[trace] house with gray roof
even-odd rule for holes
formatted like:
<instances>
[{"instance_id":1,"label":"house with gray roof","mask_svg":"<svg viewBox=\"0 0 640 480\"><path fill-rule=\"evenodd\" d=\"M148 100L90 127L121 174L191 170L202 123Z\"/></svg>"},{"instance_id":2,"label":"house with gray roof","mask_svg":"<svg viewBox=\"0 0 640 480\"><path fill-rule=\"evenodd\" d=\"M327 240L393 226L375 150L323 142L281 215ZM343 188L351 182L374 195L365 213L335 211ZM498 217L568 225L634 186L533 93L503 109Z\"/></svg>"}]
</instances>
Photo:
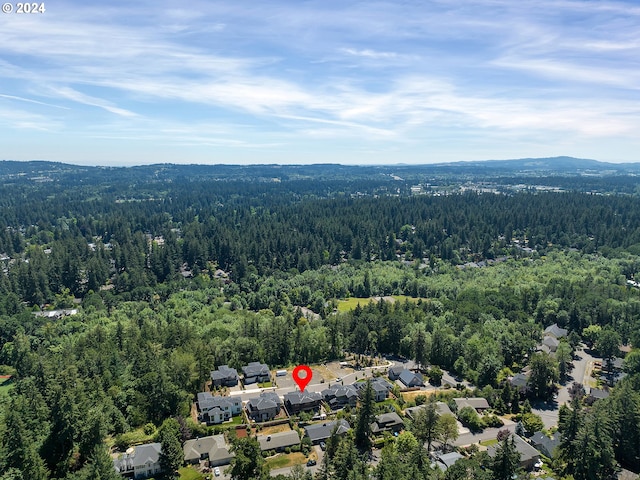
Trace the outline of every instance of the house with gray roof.
<instances>
[{"instance_id":1,"label":"house with gray roof","mask_svg":"<svg viewBox=\"0 0 640 480\"><path fill-rule=\"evenodd\" d=\"M446 453L446 454L442 453L436 456L437 461L436 464L443 472L445 471L460 459L465 457L457 452Z\"/></svg>"},{"instance_id":2,"label":"house with gray roof","mask_svg":"<svg viewBox=\"0 0 640 480\"><path fill-rule=\"evenodd\" d=\"M312 392L306 391L302 392L298 391L294 391L284 395L284 403L289 414L296 414L300 412L318 410L322 402L323 398L322 394L317 392Z\"/></svg>"},{"instance_id":3,"label":"house with gray roof","mask_svg":"<svg viewBox=\"0 0 640 480\"><path fill-rule=\"evenodd\" d=\"M322 391L322 394L326 402L327 402L333 411L342 408L348 405L355 408L358 398L359 398L358 391L354 385L342 385L337 383Z\"/></svg>"},{"instance_id":4,"label":"house with gray roof","mask_svg":"<svg viewBox=\"0 0 640 480\"><path fill-rule=\"evenodd\" d=\"M381 402L387 399L392 386L382 378L378 377L371 381L371 386L374 394L374 398L376 402ZM362 396L365 390L367 382L356 382L354 385L357 390L359 391L359 395Z\"/></svg>"},{"instance_id":5,"label":"house with gray roof","mask_svg":"<svg viewBox=\"0 0 640 480\"><path fill-rule=\"evenodd\" d=\"M475 409L479 414L486 410L490 408L488 402L485 398L479 397L473 397L471 398L455 398L453 399L456 405L458 413L463 407L470 407Z\"/></svg>"},{"instance_id":6,"label":"house with gray roof","mask_svg":"<svg viewBox=\"0 0 640 480\"><path fill-rule=\"evenodd\" d=\"M516 449L520 455L519 467L530 471L540 459L540 454L537 450L518 435L513 435L515 445ZM494 458L499 444L489 445L487 452L491 458Z\"/></svg>"},{"instance_id":7,"label":"house with gray roof","mask_svg":"<svg viewBox=\"0 0 640 480\"><path fill-rule=\"evenodd\" d=\"M555 324L549 326L544 330L543 335L545 336L549 335L554 337L557 339L559 339L567 336L568 332L568 330L562 328L557 325L557 323L553 323Z\"/></svg>"},{"instance_id":8,"label":"house with gray roof","mask_svg":"<svg viewBox=\"0 0 640 480\"><path fill-rule=\"evenodd\" d=\"M559 341L556 337L550 335L546 335L543 339L542 344L543 347L547 347L548 348L548 352L546 353L552 353L556 352L560 342Z\"/></svg>"},{"instance_id":9,"label":"house with gray roof","mask_svg":"<svg viewBox=\"0 0 640 480\"><path fill-rule=\"evenodd\" d=\"M335 428L335 434L341 436L348 432L351 428L348 422L344 418L336 421L313 424L305 427L305 435L310 439L313 444L317 444L328 439L331 436Z\"/></svg>"},{"instance_id":10,"label":"house with gray roof","mask_svg":"<svg viewBox=\"0 0 640 480\"><path fill-rule=\"evenodd\" d=\"M161 452L161 443L149 443L134 447L134 452L123 454L113 461L116 472L123 476L132 477L136 480L153 477L161 472L161 468L159 460Z\"/></svg>"},{"instance_id":11,"label":"house with gray roof","mask_svg":"<svg viewBox=\"0 0 640 480\"><path fill-rule=\"evenodd\" d=\"M436 404L436 410L439 415L443 415L447 414L449 415L453 415L452 411L446 403L439 401ZM420 410L425 408L426 404L408 408L404 410L405 415L412 419L414 419L416 413Z\"/></svg>"},{"instance_id":12,"label":"house with gray roof","mask_svg":"<svg viewBox=\"0 0 640 480\"><path fill-rule=\"evenodd\" d=\"M193 464L197 464L201 461L207 462L208 466L212 467L229 464L234 456L230 451L229 446L226 442L223 434L222 434L187 440L183 447L185 463Z\"/></svg>"},{"instance_id":13,"label":"house with gray roof","mask_svg":"<svg viewBox=\"0 0 640 480\"><path fill-rule=\"evenodd\" d=\"M197 398L198 416L201 422L209 424L218 424L230 420L233 416L240 415L242 411L242 403L240 397L225 396L213 395L209 392L199 392Z\"/></svg>"},{"instance_id":14,"label":"house with gray roof","mask_svg":"<svg viewBox=\"0 0 640 480\"><path fill-rule=\"evenodd\" d=\"M397 365L390 367L388 370L388 376L390 380L394 381L398 379L399 379L400 374L406 369L401 365Z\"/></svg>"},{"instance_id":15,"label":"house with gray roof","mask_svg":"<svg viewBox=\"0 0 640 480\"><path fill-rule=\"evenodd\" d=\"M595 388L591 388L588 396L589 398L592 402L594 401L608 398L610 394L608 390Z\"/></svg>"},{"instance_id":16,"label":"house with gray roof","mask_svg":"<svg viewBox=\"0 0 640 480\"><path fill-rule=\"evenodd\" d=\"M557 454L557 450L556 450L560 443L560 436L557 432L550 437L546 435L542 432L536 432L529 440L533 447L541 453L546 456L550 458L554 458Z\"/></svg>"},{"instance_id":17,"label":"house with gray roof","mask_svg":"<svg viewBox=\"0 0 640 480\"><path fill-rule=\"evenodd\" d=\"M300 438L298 432L294 430L283 432L281 432L269 435L257 435L257 439L260 445L261 451L275 450L277 452L281 452L285 450L285 448L294 446L300 444Z\"/></svg>"},{"instance_id":18,"label":"house with gray roof","mask_svg":"<svg viewBox=\"0 0 640 480\"><path fill-rule=\"evenodd\" d=\"M260 395L249 400L246 406L248 416L255 421L260 422L268 421L274 419L279 413L282 406L282 402L279 396L274 391L268 391L266 392L262 392Z\"/></svg>"},{"instance_id":19,"label":"house with gray roof","mask_svg":"<svg viewBox=\"0 0 640 480\"><path fill-rule=\"evenodd\" d=\"M416 387L420 387L424 386L424 381L423 376L419 373L415 373L408 370L403 370L399 377L399 381L406 387L409 388Z\"/></svg>"},{"instance_id":20,"label":"house with gray roof","mask_svg":"<svg viewBox=\"0 0 640 480\"><path fill-rule=\"evenodd\" d=\"M523 373L518 373L511 378L510 381L511 386L515 387L519 389L523 389L527 387L528 379L527 375Z\"/></svg>"},{"instance_id":21,"label":"house with gray roof","mask_svg":"<svg viewBox=\"0 0 640 480\"><path fill-rule=\"evenodd\" d=\"M227 365L221 365L215 370L210 372L210 377L212 381L212 386L215 387L225 386L230 387L234 386L238 384L238 374L236 369L228 367Z\"/></svg>"},{"instance_id":22,"label":"house with gray roof","mask_svg":"<svg viewBox=\"0 0 640 480\"><path fill-rule=\"evenodd\" d=\"M373 424L371 424L371 432L375 435L377 435L387 431L392 432L397 432L401 431L404 427L404 422L396 412L392 412L381 414L376 416Z\"/></svg>"},{"instance_id":23,"label":"house with gray roof","mask_svg":"<svg viewBox=\"0 0 640 480\"><path fill-rule=\"evenodd\" d=\"M251 362L247 365L242 367L243 375L243 383L246 385L250 384L267 382L271 380L271 376L270 371L268 366L259 362Z\"/></svg>"}]
</instances>

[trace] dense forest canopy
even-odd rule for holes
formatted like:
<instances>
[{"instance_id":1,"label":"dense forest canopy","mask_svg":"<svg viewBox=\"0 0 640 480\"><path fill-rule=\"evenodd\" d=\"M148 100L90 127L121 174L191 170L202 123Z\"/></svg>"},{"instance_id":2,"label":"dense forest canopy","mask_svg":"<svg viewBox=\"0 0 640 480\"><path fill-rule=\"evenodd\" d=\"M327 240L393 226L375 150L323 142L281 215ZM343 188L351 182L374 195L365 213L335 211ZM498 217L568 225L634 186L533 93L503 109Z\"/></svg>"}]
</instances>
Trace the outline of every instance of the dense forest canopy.
<instances>
[{"instance_id":1,"label":"dense forest canopy","mask_svg":"<svg viewBox=\"0 0 640 480\"><path fill-rule=\"evenodd\" d=\"M172 416L183 422L211 369L222 364L237 367L258 360L274 367L339 359L347 352L369 356L398 355L454 373L476 385L498 410L513 403L512 392L504 385L505 372L516 372L531 362L543 328L555 323L569 330L572 349L583 339L603 349L605 337L614 345L640 346L640 295L635 282L640 266L640 202L634 177L619 171L599 177L544 171L537 175L493 167L478 180L469 179L476 167L469 166L456 176L454 169L313 166L292 168L272 166L249 167L157 166L128 169L96 169L44 163L18 165L6 161L0 168L0 251L3 274L0 278L0 369L14 377L10 393L0 389L0 478L92 478L105 462L103 442L125 444L133 431L159 428ZM629 376L607 404L615 414L606 426L616 460L629 467L639 458L640 441L625 434L640 427L639 370L632 365ZM599 424L598 412L571 407L585 436ZM78 314L53 319L39 313L54 309L78 309ZM340 301L354 296L363 300L354 309L340 310ZM404 472L392 478L437 478L423 472ZM564 471L580 477L578 465L565 461ZM334 447L348 458L356 446L347 444ZM388 450L387 468L401 454ZM630 409L639 415L630 419L622 415ZM536 188L542 183L563 191ZM397 301L372 301L394 295ZM548 395L544 387L530 395ZM389 478L379 469L375 478Z\"/></svg>"}]
</instances>

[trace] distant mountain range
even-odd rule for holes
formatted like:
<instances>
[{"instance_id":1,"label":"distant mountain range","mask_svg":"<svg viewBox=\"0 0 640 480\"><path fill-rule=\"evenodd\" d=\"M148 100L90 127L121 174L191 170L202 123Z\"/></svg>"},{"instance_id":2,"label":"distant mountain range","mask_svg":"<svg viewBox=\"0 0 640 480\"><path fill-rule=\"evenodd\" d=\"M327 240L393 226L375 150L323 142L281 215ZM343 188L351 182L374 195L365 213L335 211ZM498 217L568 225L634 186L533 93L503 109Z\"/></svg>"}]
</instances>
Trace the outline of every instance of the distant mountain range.
<instances>
[{"instance_id":1,"label":"distant mountain range","mask_svg":"<svg viewBox=\"0 0 640 480\"><path fill-rule=\"evenodd\" d=\"M640 163L626 163L620 164L563 156L546 158L530 158L507 160L468 161L415 165L401 164L355 166L335 164L289 165L203 165L159 164L128 167L101 167L83 166L47 161L0 161L0 177L17 177L22 176L56 178L74 175L80 178L88 177L105 179L153 177L159 181L179 177L196 178L252 180L258 179L265 180L276 179L289 180L319 178L330 178L367 177L385 175L398 175L410 178L414 175L464 174L479 175L535 175L613 175L640 174Z\"/></svg>"}]
</instances>

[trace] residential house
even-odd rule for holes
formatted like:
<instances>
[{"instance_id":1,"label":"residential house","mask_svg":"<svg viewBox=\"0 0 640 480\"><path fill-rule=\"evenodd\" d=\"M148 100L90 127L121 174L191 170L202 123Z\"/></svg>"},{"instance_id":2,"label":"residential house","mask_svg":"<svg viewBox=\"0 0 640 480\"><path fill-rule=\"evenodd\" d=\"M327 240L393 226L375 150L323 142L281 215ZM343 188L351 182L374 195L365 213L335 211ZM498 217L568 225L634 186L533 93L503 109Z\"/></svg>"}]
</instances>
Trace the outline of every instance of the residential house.
<instances>
[{"instance_id":1,"label":"residential house","mask_svg":"<svg viewBox=\"0 0 640 480\"><path fill-rule=\"evenodd\" d=\"M435 456L437 461L436 465L444 472L460 459L465 457L457 452L445 453L447 454L441 453Z\"/></svg>"},{"instance_id":2,"label":"residential house","mask_svg":"<svg viewBox=\"0 0 640 480\"><path fill-rule=\"evenodd\" d=\"M479 414L490 408L489 404L485 398L477 397L473 397L471 398L454 398L455 403L458 411L465 407L471 407L475 409Z\"/></svg>"},{"instance_id":3,"label":"residential house","mask_svg":"<svg viewBox=\"0 0 640 480\"><path fill-rule=\"evenodd\" d=\"M401 373L405 370L403 366L399 365L395 365L395 366L389 368L388 371L388 376L391 381L395 381L395 380L399 379Z\"/></svg>"},{"instance_id":4,"label":"residential house","mask_svg":"<svg viewBox=\"0 0 640 480\"><path fill-rule=\"evenodd\" d=\"M159 460L161 452L161 443L151 443L136 446L131 453L124 454L113 461L116 472L124 476L131 477L132 475L135 480L140 479L149 478L154 476L161 472L161 468Z\"/></svg>"},{"instance_id":5,"label":"residential house","mask_svg":"<svg viewBox=\"0 0 640 480\"><path fill-rule=\"evenodd\" d=\"M393 432L397 432L401 431L404 427L404 422L396 412L394 412L381 414L376 416L373 424L371 424L371 432L375 435L380 434L386 431Z\"/></svg>"},{"instance_id":6,"label":"residential house","mask_svg":"<svg viewBox=\"0 0 640 480\"><path fill-rule=\"evenodd\" d=\"M325 400L330 406L333 411L342 408L348 405L352 407L356 406L358 398L358 391L354 385L342 385L337 383L322 391Z\"/></svg>"},{"instance_id":7,"label":"residential house","mask_svg":"<svg viewBox=\"0 0 640 480\"><path fill-rule=\"evenodd\" d=\"M591 388L588 396L591 401L594 402L594 401L608 398L610 394L608 390L595 388Z\"/></svg>"},{"instance_id":8,"label":"residential house","mask_svg":"<svg viewBox=\"0 0 640 480\"><path fill-rule=\"evenodd\" d=\"M185 463L197 464L201 461L206 461L208 466L212 467L229 464L234 456L230 451L223 434L211 436L187 440L183 447Z\"/></svg>"},{"instance_id":9,"label":"residential house","mask_svg":"<svg viewBox=\"0 0 640 480\"><path fill-rule=\"evenodd\" d=\"M310 439L313 444L317 444L328 439L334 431L336 435L343 435L349 431L351 427L347 421L343 419L311 425L305 427L305 435Z\"/></svg>"},{"instance_id":10,"label":"residential house","mask_svg":"<svg viewBox=\"0 0 640 480\"><path fill-rule=\"evenodd\" d=\"M527 387L528 379L527 375L523 373L518 373L511 378L510 381L511 386L514 387L518 388L520 390L524 389Z\"/></svg>"},{"instance_id":11,"label":"residential house","mask_svg":"<svg viewBox=\"0 0 640 480\"><path fill-rule=\"evenodd\" d=\"M252 419L258 422L270 421L278 415L282 406L282 402L279 396L274 391L269 391L267 392L263 392L257 397L250 399L246 407L248 416Z\"/></svg>"},{"instance_id":12,"label":"residential house","mask_svg":"<svg viewBox=\"0 0 640 480\"><path fill-rule=\"evenodd\" d=\"M240 397L236 396L214 396L208 392L199 392L197 401L200 421L210 424L218 424L230 420L233 416L240 415L242 411L242 403Z\"/></svg>"},{"instance_id":13,"label":"residential house","mask_svg":"<svg viewBox=\"0 0 640 480\"><path fill-rule=\"evenodd\" d=\"M243 383L246 385L250 384L268 382L271 380L271 376L270 371L268 366L259 362L250 362L247 366L242 367L243 375Z\"/></svg>"},{"instance_id":14,"label":"residential house","mask_svg":"<svg viewBox=\"0 0 640 480\"><path fill-rule=\"evenodd\" d=\"M281 452L285 450L285 448L300 444L300 438L298 432L294 430L289 430L289 431L277 433L269 435L257 435L257 439L260 445L261 451L275 450L277 452Z\"/></svg>"},{"instance_id":15,"label":"residential house","mask_svg":"<svg viewBox=\"0 0 640 480\"><path fill-rule=\"evenodd\" d=\"M554 324L546 328L545 329L543 333L544 336L552 336L558 339L562 338L567 336L568 332L568 330L561 328L556 324L558 323L554 323Z\"/></svg>"},{"instance_id":16,"label":"residential house","mask_svg":"<svg viewBox=\"0 0 640 480\"><path fill-rule=\"evenodd\" d=\"M542 343L542 347L546 346L548 350L547 353L555 353L558 347L560 342L559 341L556 337L550 335L546 335L543 339Z\"/></svg>"},{"instance_id":17,"label":"residential house","mask_svg":"<svg viewBox=\"0 0 640 480\"><path fill-rule=\"evenodd\" d=\"M311 411L319 409L323 399L322 394L315 392L303 391L305 392L296 391L284 394L284 402L289 414L296 414L305 411Z\"/></svg>"},{"instance_id":18,"label":"residential house","mask_svg":"<svg viewBox=\"0 0 640 480\"><path fill-rule=\"evenodd\" d=\"M440 402L436 402L436 410L439 415L444 415L446 414L453 415L452 411L446 403L438 401ZM416 413L420 410L425 408L427 404L425 404L414 407L410 407L404 410L405 415L412 419L414 419Z\"/></svg>"},{"instance_id":19,"label":"residential house","mask_svg":"<svg viewBox=\"0 0 640 480\"><path fill-rule=\"evenodd\" d=\"M549 437L542 432L536 432L529 440L533 447L541 453L546 456L550 458L554 458L558 452L556 450L560 443L560 435L556 433L550 437Z\"/></svg>"},{"instance_id":20,"label":"residential house","mask_svg":"<svg viewBox=\"0 0 640 480\"><path fill-rule=\"evenodd\" d=\"M387 399L392 386L382 378L379 377L372 380L371 384L374 396L376 402L381 402ZM354 384L355 388L359 391L361 397L366 387L366 382L358 382Z\"/></svg>"},{"instance_id":21,"label":"residential house","mask_svg":"<svg viewBox=\"0 0 640 480\"><path fill-rule=\"evenodd\" d=\"M227 365L220 365L215 371L211 371L210 375L212 382L212 386L215 387L225 386L230 387L238 385L238 374L236 369L228 367Z\"/></svg>"},{"instance_id":22,"label":"residential house","mask_svg":"<svg viewBox=\"0 0 640 480\"><path fill-rule=\"evenodd\" d=\"M537 450L518 435L514 435L514 441L516 449L520 455L519 467L530 471L540 460L540 454ZM495 457L496 450L499 444L495 444L488 447L487 452L491 458Z\"/></svg>"},{"instance_id":23,"label":"residential house","mask_svg":"<svg viewBox=\"0 0 640 480\"><path fill-rule=\"evenodd\" d=\"M408 388L416 387L420 387L424 386L424 380L421 374L412 372L408 370L403 370L399 377L400 382Z\"/></svg>"}]
</instances>

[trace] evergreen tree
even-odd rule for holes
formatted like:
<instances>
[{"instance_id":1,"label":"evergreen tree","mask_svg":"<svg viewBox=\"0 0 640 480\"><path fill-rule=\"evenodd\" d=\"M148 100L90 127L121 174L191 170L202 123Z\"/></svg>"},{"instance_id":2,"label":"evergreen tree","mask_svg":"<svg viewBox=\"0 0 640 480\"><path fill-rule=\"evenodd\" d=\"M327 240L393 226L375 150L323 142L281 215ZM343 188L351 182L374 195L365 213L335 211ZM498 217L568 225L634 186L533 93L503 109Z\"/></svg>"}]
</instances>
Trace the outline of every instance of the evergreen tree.
<instances>
[{"instance_id":1,"label":"evergreen tree","mask_svg":"<svg viewBox=\"0 0 640 480\"><path fill-rule=\"evenodd\" d=\"M178 422L172 418L165 421L159 430L158 435L158 441L161 445L161 452L159 461L162 471L163 478L168 480L179 476L177 472L182 465L184 460L184 454L180 440L180 428Z\"/></svg>"},{"instance_id":2,"label":"evergreen tree","mask_svg":"<svg viewBox=\"0 0 640 480\"><path fill-rule=\"evenodd\" d=\"M427 444L427 450L430 451L432 442L437 438L439 431L439 415L437 409L435 397L432 395L425 406L416 412L412 426L412 431L421 445Z\"/></svg>"},{"instance_id":3,"label":"evergreen tree","mask_svg":"<svg viewBox=\"0 0 640 480\"><path fill-rule=\"evenodd\" d=\"M375 399L371 382L371 380L367 380L365 387L362 391L361 404L357 414L355 433L355 443L359 450L363 452L369 452L372 445L370 435L370 427L375 419Z\"/></svg>"},{"instance_id":4,"label":"evergreen tree","mask_svg":"<svg viewBox=\"0 0 640 480\"><path fill-rule=\"evenodd\" d=\"M516 449L514 437L511 435L499 443L496 449L492 464L492 469L495 480L511 480L514 475L517 472L520 460L520 454Z\"/></svg>"}]
</instances>

